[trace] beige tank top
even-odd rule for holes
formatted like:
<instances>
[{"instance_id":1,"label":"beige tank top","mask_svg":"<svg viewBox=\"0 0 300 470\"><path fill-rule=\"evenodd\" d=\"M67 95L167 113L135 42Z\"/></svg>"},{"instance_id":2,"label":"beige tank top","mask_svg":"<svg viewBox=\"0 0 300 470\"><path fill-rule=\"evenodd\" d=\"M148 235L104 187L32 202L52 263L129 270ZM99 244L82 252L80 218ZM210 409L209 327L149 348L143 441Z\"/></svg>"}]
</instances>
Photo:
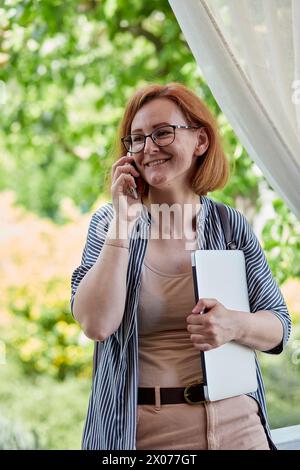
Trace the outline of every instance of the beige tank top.
<instances>
[{"instance_id":1,"label":"beige tank top","mask_svg":"<svg viewBox=\"0 0 300 470\"><path fill-rule=\"evenodd\" d=\"M187 330L186 318L191 312L195 305L192 272L171 275L163 273L154 268L145 259L142 271L141 286L138 309L139 371L139 386L148 387L158 386L163 387L177 387L184 386L197 381L202 381L202 374L200 358L200 352L196 350L190 339L190 334Z\"/></svg>"}]
</instances>

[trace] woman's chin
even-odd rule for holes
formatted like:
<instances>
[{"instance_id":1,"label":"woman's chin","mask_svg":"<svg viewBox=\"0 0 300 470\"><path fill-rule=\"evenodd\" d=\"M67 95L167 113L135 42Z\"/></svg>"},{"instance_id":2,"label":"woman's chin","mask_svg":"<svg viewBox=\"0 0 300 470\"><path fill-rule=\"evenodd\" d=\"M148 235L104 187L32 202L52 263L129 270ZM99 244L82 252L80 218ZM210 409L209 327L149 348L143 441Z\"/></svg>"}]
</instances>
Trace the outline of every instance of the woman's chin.
<instances>
[{"instance_id":1,"label":"woman's chin","mask_svg":"<svg viewBox=\"0 0 300 470\"><path fill-rule=\"evenodd\" d=\"M148 180L149 185L154 186L160 186L167 182L168 176L164 174L160 174L156 173L158 174L154 174L149 177Z\"/></svg>"}]
</instances>

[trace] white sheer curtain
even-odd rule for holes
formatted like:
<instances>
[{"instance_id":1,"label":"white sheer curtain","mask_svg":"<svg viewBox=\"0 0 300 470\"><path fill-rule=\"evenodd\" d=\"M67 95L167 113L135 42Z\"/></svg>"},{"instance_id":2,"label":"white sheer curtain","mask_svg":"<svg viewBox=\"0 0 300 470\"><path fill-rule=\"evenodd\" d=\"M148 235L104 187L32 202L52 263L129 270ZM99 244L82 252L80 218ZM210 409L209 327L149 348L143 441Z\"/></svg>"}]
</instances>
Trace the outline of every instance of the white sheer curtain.
<instances>
[{"instance_id":1,"label":"white sheer curtain","mask_svg":"<svg viewBox=\"0 0 300 470\"><path fill-rule=\"evenodd\" d=\"M188 43L218 103L234 129L240 140L272 186L296 215L300 218L300 0L168 0Z\"/></svg>"}]
</instances>

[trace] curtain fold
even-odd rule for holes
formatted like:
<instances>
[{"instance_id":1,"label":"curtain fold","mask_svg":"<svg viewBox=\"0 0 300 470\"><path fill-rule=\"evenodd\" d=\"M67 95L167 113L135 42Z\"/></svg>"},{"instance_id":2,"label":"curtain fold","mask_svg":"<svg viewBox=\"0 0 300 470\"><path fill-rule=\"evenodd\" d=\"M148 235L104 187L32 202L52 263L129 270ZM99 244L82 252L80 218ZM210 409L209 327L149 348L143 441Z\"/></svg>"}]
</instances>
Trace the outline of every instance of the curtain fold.
<instances>
[{"instance_id":1,"label":"curtain fold","mask_svg":"<svg viewBox=\"0 0 300 470\"><path fill-rule=\"evenodd\" d=\"M298 87L298 92L297 94L299 98L299 103L296 107L297 120L298 130L300 130L300 2L295 0L294 0L292 5L293 11L293 17L294 19L292 27L293 29L293 36L295 39L294 43L298 45L298 47L295 47L294 62L294 88Z\"/></svg>"},{"instance_id":2,"label":"curtain fold","mask_svg":"<svg viewBox=\"0 0 300 470\"><path fill-rule=\"evenodd\" d=\"M219 105L227 117L238 137L273 188L282 198L294 213L300 218L300 102L295 99L297 88L300 84L300 0L169 0L184 35Z\"/></svg>"}]
</instances>

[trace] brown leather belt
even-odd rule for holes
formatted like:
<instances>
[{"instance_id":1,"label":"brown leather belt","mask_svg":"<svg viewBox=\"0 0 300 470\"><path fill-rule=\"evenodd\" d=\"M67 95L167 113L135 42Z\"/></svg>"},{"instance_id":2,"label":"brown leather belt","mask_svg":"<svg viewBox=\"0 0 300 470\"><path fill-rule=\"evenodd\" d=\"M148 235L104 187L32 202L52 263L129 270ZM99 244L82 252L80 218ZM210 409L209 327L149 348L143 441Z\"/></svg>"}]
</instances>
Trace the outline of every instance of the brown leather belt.
<instances>
[{"instance_id":1,"label":"brown leather belt","mask_svg":"<svg viewBox=\"0 0 300 470\"><path fill-rule=\"evenodd\" d=\"M198 383L194 383L187 386L188 387L168 388L160 388L160 401L161 405L168 404L188 403L189 404L194 405L205 402L204 389L203 384ZM155 388L145 387L138 387L138 405L156 405L155 394Z\"/></svg>"}]
</instances>

